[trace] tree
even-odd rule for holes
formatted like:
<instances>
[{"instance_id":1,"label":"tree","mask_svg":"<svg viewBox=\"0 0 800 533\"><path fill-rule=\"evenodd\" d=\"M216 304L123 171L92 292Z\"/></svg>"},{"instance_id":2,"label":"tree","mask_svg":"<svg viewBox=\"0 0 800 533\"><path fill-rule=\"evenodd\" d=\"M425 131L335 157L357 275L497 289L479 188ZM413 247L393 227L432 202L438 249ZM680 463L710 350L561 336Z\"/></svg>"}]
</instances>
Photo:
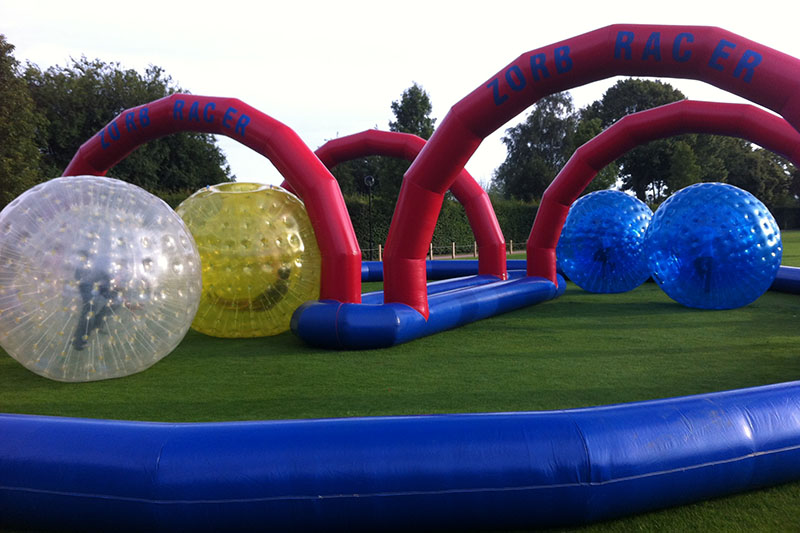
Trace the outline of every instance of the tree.
<instances>
[{"instance_id":1,"label":"tree","mask_svg":"<svg viewBox=\"0 0 800 533\"><path fill-rule=\"evenodd\" d=\"M734 185L751 193L764 203L768 208L772 208L786 199L789 194L792 183L792 173L795 171L789 163L781 157L769 151L759 148L753 148L747 143L744 149L729 154L727 183Z\"/></svg>"},{"instance_id":2,"label":"tree","mask_svg":"<svg viewBox=\"0 0 800 533\"><path fill-rule=\"evenodd\" d=\"M789 195L796 201L794 202L800 201L800 168L794 167L790 167L790 176Z\"/></svg>"},{"instance_id":3,"label":"tree","mask_svg":"<svg viewBox=\"0 0 800 533\"><path fill-rule=\"evenodd\" d=\"M694 151L687 140L679 139L674 144L669 163L670 167L670 180L669 184L664 184L664 188L669 187L674 192L692 184L700 182L701 173L701 169Z\"/></svg>"},{"instance_id":4,"label":"tree","mask_svg":"<svg viewBox=\"0 0 800 533\"><path fill-rule=\"evenodd\" d=\"M14 46L7 41L4 35L0 34L0 110L0 209L30 187L41 181L39 173L39 151L34 140L37 130L45 127L44 118L38 113L24 81L19 75L19 63L13 56Z\"/></svg>"},{"instance_id":5,"label":"tree","mask_svg":"<svg viewBox=\"0 0 800 533\"><path fill-rule=\"evenodd\" d=\"M332 173L337 179L344 194L367 194L368 188L364 182L365 176L371 176L375 179L374 194L383 198L395 200L398 196L403 177L411 162L391 157L371 156L336 165ZM389 131L413 134L428 140L433 133L436 119L430 117L432 106L429 96L420 85L415 82L403 92L400 99L391 103L391 108L396 120L389 122Z\"/></svg>"},{"instance_id":6,"label":"tree","mask_svg":"<svg viewBox=\"0 0 800 533\"><path fill-rule=\"evenodd\" d=\"M587 186L581 194L584 195L595 191L609 189L615 185L619 174L619 167L616 162L612 162L598 172L591 182ZM583 118L582 113L576 129L573 145L575 150L602 132L602 124L600 118Z\"/></svg>"},{"instance_id":7,"label":"tree","mask_svg":"<svg viewBox=\"0 0 800 533\"><path fill-rule=\"evenodd\" d=\"M506 130L506 135L501 139L507 148L507 156L504 162L495 170L493 178L493 187L505 197L528 201L539 199L559 171L568 160L574 150L575 137L577 122L571 95L565 92L551 95L543 98L536 103L524 122Z\"/></svg>"},{"instance_id":8,"label":"tree","mask_svg":"<svg viewBox=\"0 0 800 533\"><path fill-rule=\"evenodd\" d=\"M428 95L417 83L413 81L413 85L403 92L400 100L391 102L391 108L397 120L389 122L390 131L413 134L428 140L433 133L436 120L430 117L432 110L432 104Z\"/></svg>"},{"instance_id":9,"label":"tree","mask_svg":"<svg viewBox=\"0 0 800 533\"><path fill-rule=\"evenodd\" d=\"M151 102L180 90L159 66L150 66L143 75L132 69L124 69L117 63L106 63L98 59L90 61L83 57L64 67L55 66L43 71L30 63L25 72L25 79L38 109L47 119L47 127L37 133L37 142L42 152L41 173L47 179L60 175L81 145L125 109ZM195 190L206 185L232 180L225 157L211 135L196 133L179 133L149 142L132 153L110 171L108 175L133 183L151 191Z\"/></svg>"},{"instance_id":10,"label":"tree","mask_svg":"<svg viewBox=\"0 0 800 533\"><path fill-rule=\"evenodd\" d=\"M586 118L600 117L603 128L610 126L618 120L630 114L686 99L682 93L665 82L629 78L619 81L606 91L600 101L595 102L587 108L584 114Z\"/></svg>"},{"instance_id":11,"label":"tree","mask_svg":"<svg viewBox=\"0 0 800 533\"><path fill-rule=\"evenodd\" d=\"M673 183L673 170L682 172L682 176L676 176L676 182L684 183L691 179L696 179L698 174L691 171L689 167L683 168L673 157L679 142L685 143L678 149L683 156L687 154L687 146L691 149L685 138L676 137L670 139L658 140L636 148L619 158L617 162L620 169L621 186L625 190L632 190L640 200L659 204L668 194L677 190ZM668 84L657 81L644 80L631 78L620 81L606 91L601 100L594 102L582 112L582 120L599 119L603 128L607 128L626 115L685 99L682 93Z\"/></svg>"}]
</instances>

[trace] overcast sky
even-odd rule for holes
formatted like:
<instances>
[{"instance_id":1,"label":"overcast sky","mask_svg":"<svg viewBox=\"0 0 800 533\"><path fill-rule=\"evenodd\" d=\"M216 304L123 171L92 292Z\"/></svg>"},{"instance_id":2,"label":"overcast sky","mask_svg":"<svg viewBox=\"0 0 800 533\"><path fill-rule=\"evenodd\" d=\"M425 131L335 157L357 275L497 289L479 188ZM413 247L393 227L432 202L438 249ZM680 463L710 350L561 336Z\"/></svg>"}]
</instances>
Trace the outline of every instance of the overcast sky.
<instances>
[{"instance_id":1,"label":"overcast sky","mask_svg":"<svg viewBox=\"0 0 800 533\"><path fill-rule=\"evenodd\" d=\"M373 128L387 129L393 117L390 106L414 81L421 85L434 103L432 115L440 123L449 108L522 53L614 23L714 25L800 58L799 8L793 2L762 0L756 2L646 1L555 1L473 0L324 1L260 2L150 1L127 2L0 0L0 30L16 48L15 58L45 67L67 64L70 57L97 58L141 71L151 64L160 66L182 87L198 95L236 97L294 129L313 151L329 139ZM282 179L268 160L229 138L217 138L239 180L280 183ZM506 155L500 139L505 129L525 119L523 113L486 139L466 167L481 183L487 183ZM666 79L691 99L739 102L743 100L701 82ZM570 91L578 108L598 99L617 79L609 79Z\"/></svg>"}]
</instances>

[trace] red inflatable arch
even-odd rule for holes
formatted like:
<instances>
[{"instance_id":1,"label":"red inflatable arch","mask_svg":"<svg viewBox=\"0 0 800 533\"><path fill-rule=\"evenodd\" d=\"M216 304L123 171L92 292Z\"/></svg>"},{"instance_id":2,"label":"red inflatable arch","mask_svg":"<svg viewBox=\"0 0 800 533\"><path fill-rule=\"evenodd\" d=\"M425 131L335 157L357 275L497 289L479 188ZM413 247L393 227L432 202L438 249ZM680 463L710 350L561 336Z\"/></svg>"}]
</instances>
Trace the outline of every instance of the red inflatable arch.
<instances>
[{"instance_id":1,"label":"red inflatable arch","mask_svg":"<svg viewBox=\"0 0 800 533\"><path fill-rule=\"evenodd\" d=\"M760 104L781 114L796 128L800 128L800 60L718 28L693 26L635 25L612 25L523 54L453 106L406 174L388 237L384 263L385 301L408 304L427 318L429 313L426 290L425 259L445 193L485 137L544 96L617 75L680 77L701 80ZM547 229L555 233L555 226Z\"/></svg>"},{"instance_id":2,"label":"red inflatable arch","mask_svg":"<svg viewBox=\"0 0 800 533\"><path fill-rule=\"evenodd\" d=\"M466 170L462 170L455 179L450 190L458 201L463 205L479 249L479 274L494 275L502 279L507 279L505 241L488 195ZM426 141L420 137L412 134L374 130L367 130L359 133L331 140L316 150L316 154L329 169L340 163L362 157L378 155L395 157L413 161L425 145Z\"/></svg>"},{"instance_id":3,"label":"red inflatable arch","mask_svg":"<svg viewBox=\"0 0 800 533\"><path fill-rule=\"evenodd\" d=\"M88 174L103 175L136 148L145 142L180 131L191 131L225 135L238 141L268 158L303 199L316 235L322 256L321 298L353 303L361 303L361 252L337 181L294 131L287 126L237 99L200 96L185 94L174 94L162 99L124 111L80 148L62 175L69 176Z\"/></svg>"},{"instance_id":4,"label":"red inflatable arch","mask_svg":"<svg viewBox=\"0 0 800 533\"><path fill-rule=\"evenodd\" d=\"M719 134L743 138L781 155L800 168L800 135L789 123L777 116L750 105L701 102L686 100L626 116L579 148L547 189L542 199L527 245L527 274L556 280L556 246L570 206L601 169L636 146L655 140L685 133L700 133Z\"/></svg>"}]
</instances>

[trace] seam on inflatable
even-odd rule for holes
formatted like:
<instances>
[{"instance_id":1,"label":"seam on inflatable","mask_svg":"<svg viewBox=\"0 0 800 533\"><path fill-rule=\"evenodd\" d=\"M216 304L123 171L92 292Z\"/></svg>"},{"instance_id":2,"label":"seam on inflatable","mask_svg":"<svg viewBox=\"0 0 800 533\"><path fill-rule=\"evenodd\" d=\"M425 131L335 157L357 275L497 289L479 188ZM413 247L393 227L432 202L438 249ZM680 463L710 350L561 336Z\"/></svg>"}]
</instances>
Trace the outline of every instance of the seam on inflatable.
<instances>
[{"instance_id":1,"label":"seam on inflatable","mask_svg":"<svg viewBox=\"0 0 800 533\"><path fill-rule=\"evenodd\" d=\"M592 464L590 450L584 433L577 421L573 421L573 425L574 425L577 431L584 449L587 469L586 474L586 479L588 483L591 483L593 478L592 471Z\"/></svg>"},{"instance_id":2,"label":"seam on inflatable","mask_svg":"<svg viewBox=\"0 0 800 533\"><path fill-rule=\"evenodd\" d=\"M449 494L491 493L514 492L533 490L545 490L578 487L600 487L617 483L625 482L722 465L769 455L800 450L800 444L768 451L756 452L729 459L698 464L595 482L562 483L511 487L487 487L433 490L380 492L372 493L291 495L253 498L181 500L162 500L60 491L0 486L1 491L57 495L129 502L147 503L161 505L186 505L223 504L286 501L354 498L361 499L373 497L386 497Z\"/></svg>"},{"instance_id":3,"label":"seam on inflatable","mask_svg":"<svg viewBox=\"0 0 800 533\"><path fill-rule=\"evenodd\" d=\"M344 305L339 301L338 304L335 315L334 322L334 327L336 339L337 346L342 347L343 345L342 341L341 341L339 329L340 329L339 316L340 311Z\"/></svg>"}]
</instances>

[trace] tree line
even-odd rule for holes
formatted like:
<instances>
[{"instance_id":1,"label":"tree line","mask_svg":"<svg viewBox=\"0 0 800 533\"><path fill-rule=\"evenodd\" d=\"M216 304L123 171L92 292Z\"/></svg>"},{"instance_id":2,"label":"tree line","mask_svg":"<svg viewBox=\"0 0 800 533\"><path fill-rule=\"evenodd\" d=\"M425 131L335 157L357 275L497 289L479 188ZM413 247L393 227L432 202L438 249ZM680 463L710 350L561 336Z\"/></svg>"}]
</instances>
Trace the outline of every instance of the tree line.
<instances>
[{"instance_id":1,"label":"tree line","mask_svg":"<svg viewBox=\"0 0 800 533\"><path fill-rule=\"evenodd\" d=\"M68 65L43 69L29 62L24 64L14 57L14 46L0 33L0 185L0 209L33 185L60 176L81 145L123 111L177 92L185 92L159 66L151 66L142 74L119 64L85 58L71 59ZM205 185L235 180L225 157L212 134L182 132L151 141L138 148L112 169L109 175L135 184L166 199L173 204ZM371 191L378 197L396 199L408 162L389 157L363 158L337 165L333 172L345 196L364 195ZM430 98L420 85L414 83L390 106L395 119L388 124L390 131L415 134L427 139L432 135L435 125ZM372 185L367 185L364 178L373 175Z\"/></svg>"},{"instance_id":2,"label":"tree line","mask_svg":"<svg viewBox=\"0 0 800 533\"><path fill-rule=\"evenodd\" d=\"M160 67L151 66L143 73L99 60L72 59L68 65L43 69L29 62L22 64L13 56L14 46L0 36L0 208L33 185L60 175L81 145L122 111L179 92L185 92ZM600 99L577 111L568 92L551 95L538 101L520 123L506 130L502 139L508 155L493 174L489 190L496 208L516 201L533 207L576 149L625 115L685 99L680 91L661 81L625 79L610 87ZM656 141L638 147L600 171L585 192L613 187L628 191L654 207L678 189L699 181L723 181L750 191L770 207L800 206L800 173L789 161L738 138L692 134ZM224 155L211 134L182 132L146 143L113 168L110 174L162 196L180 199L208 184L235 180ZM332 171L347 199L365 198L368 194L391 203L396 201L409 162L390 157L371 156L339 164ZM429 95L416 81L390 106L394 119L388 123L388 130L430 138L436 124Z\"/></svg>"},{"instance_id":3,"label":"tree line","mask_svg":"<svg viewBox=\"0 0 800 533\"><path fill-rule=\"evenodd\" d=\"M693 183L715 181L728 183L749 191L771 208L800 206L800 171L784 158L739 138L701 134L686 134L648 143L632 150L602 170L584 193L616 186L635 195L655 208L673 193ZM578 147L626 115L685 99L682 93L665 82L636 79L625 79L618 82L606 91L602 98L579 110L575 110L571 95L567 92L550 95L536 103L523 122L507 130L502 140L508 151L506 159L494 172L490 190L499 196L527 201L538 201L550 183Z\"/></svg>"},{"instance_id":4,"label":"tree line","mask_svg":"<svg viewBox=\"0 0 800 533\"><path fill-rule=\"evenodd\" d=\"M60 176L80 146L124 110L179 92L185 92L160 67L151 66L143 73L99 60L73 59L65 66L54 66L44 70L29 62L23 64L13 56L14 46L0 34L0 209L33 185ZM149 142L137 149L112 169L109 175L135 184L157 195L188 194L206 185L235 180L224 154L210 134L182 132Z\"/></svg>"}]
</instances>

